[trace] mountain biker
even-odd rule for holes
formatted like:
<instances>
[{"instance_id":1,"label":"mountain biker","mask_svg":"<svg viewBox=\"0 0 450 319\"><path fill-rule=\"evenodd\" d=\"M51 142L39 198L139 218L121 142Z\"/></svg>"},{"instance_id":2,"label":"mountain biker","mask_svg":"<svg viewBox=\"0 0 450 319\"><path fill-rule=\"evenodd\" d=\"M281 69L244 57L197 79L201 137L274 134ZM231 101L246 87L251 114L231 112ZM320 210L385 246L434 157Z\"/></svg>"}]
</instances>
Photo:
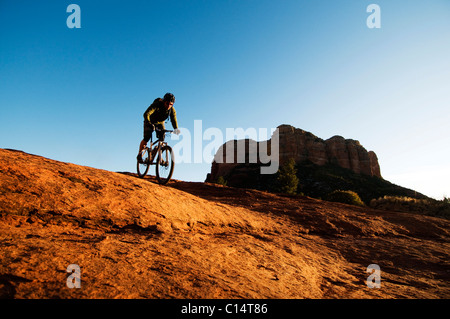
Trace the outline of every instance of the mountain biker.
<instances>
[{"instance_id":1,"label":"mountain biker","mask_svg":"<svg viewBox=\"0 0 450 319\"><path fill-rule=\"evenodd\" d=\"M144 137L140 144L139 148L139 152L137 158L139 162L142 162L141 153L145 146L151 138L153 132L156 128L159 130L164 130L165 128L164 122L170 117L171 123L174 129L174 133L178 135L180 132L178 126L175 108L173 106L175 102L175 96L171 93L166 93L163 99L157 97L152 104L148 107L144 114ZM162 137L163 132L157 131L156 134L158 139Z\"/></svg>"}]
</instances>

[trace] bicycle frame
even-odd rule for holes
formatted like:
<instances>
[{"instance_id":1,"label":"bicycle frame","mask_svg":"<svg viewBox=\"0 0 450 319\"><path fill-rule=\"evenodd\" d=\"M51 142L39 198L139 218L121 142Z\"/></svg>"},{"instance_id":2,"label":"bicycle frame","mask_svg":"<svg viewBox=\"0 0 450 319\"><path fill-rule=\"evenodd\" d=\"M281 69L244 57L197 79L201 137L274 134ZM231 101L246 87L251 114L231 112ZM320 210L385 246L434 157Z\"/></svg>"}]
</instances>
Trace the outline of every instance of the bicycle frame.
<instances>
[{"instance_id":1,"label":"bicycle frame","mask_svg":"<svg viewBox=\"0 0 450 319\"><path fill-rule=\"evenodd\" d=\"M154 161L155 158L161 158L161 151L164 146L168 145L168 143L164 141L165 133L170 133L174 131L170 130L154 130L157 131L163 131L163 138L162 140L158 138L155 142L151 142L150 145L151 152L152 156L151 162L148 164L153 165L157 164ZM156 148L156 152L154 153L155 148Z\"/></svg>"},{"instance_id":2,"label":"bicycle frame","mask_svg":"<svg viewBox=\"0 0 450 319\"><path fill-rule=\"evenodd\" d=\"M167 142L161 142L160 140L154 141L156 142L151 143L151 149L152 159L150 163L148 164L153 165L157 163L153 161L155 158L161 155L161 150L163 146L167 145ZM156 153L155 151L156 149Z\"/></svg>"}]
</instances>

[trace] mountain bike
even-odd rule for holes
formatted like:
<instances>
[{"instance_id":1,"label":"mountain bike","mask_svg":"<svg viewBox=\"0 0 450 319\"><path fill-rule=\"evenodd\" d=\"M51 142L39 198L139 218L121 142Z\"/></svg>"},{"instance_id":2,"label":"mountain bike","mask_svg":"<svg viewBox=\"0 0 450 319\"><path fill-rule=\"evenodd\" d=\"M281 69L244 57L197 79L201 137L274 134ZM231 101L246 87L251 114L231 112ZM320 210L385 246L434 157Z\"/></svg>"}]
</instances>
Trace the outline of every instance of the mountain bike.
<instances>
[{"instance_id":1,"label":"mountain bike","mask_svg":"<svg viewBox=\"0 0 450 319\"><path fill-rule=\"evenodd\" d=\"M146 145L140 154L141 154L142 161L138 160L137 165L137 172L139 177L142 178L146 175L151 165L156 164L156 175L157 179L160 184L165 184L171 179L173 172L175 163L172 148L164 141L166 133L172 133L174 130L164 130L156 129L155 131L161 132L160 138L159 138L154 142L150 141L150 146ZM154 163L154 158L157 158L156 162Z\"/></svg>"}]
</instances>

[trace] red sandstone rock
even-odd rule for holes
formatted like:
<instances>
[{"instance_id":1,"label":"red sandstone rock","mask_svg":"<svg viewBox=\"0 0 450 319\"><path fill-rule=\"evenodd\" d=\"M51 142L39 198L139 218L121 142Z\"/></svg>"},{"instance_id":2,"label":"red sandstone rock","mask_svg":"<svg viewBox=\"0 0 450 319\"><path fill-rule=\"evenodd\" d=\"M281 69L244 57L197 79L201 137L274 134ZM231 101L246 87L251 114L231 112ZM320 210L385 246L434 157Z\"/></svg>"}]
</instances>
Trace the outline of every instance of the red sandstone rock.
<instances>
[{"instance_id":1,"label":"red sandstone rock","mask_svg":"<svg viewBox=\"0 0 450 319\"><path fill-rule=\"evenodd\" d=\"M59 298L122 299L134 298L227 299L371 298L450 298L449 280L450 224L448 220L403 212L384 211L324 201L301 196L284 196L260 191L173 180L164 186L158 184L153 177L137 178L135 174L124 174L56 161L20 152L0 149L0 298L55 299ZM381 289L371 289L366 286L367 268L372 263L381 267ZM76 263L81 269L81 289L67 288L67 267Z\"/></svg>"},{"instance_id":2,"label":"red sandstone rock","mask_svg":"<svg viewBox=\"0 0 450 319\"><path fill-rule=\"evenodd\" d=\"M292 157L297 163L308 160L315 164L320 165L332 163L351 170L356 173L379 177L381 178L380 168L376 154L372 151L368 152L357 140L345 139L340 136L334 136L326 140L320 138L309 132L302 130L289 125L281 125L277 128L279 132L279 162L281 166ZM211 173L208 174L207 181L215 181L217 177L224 176L240 163L237 160L237 144L243 142L243 140L238 141L229 141L222 146L216 155L216 159L212 164ZM245 159L248 164L250 155L256 152L254 149L249 153L248 148L249 140L246 140ZM234 157L226 158L226 152L229 147L234 147ZM259 148L261 144L253 141ZM268 148L270 151L270 143Z\"/></svg>"}]
</instances>

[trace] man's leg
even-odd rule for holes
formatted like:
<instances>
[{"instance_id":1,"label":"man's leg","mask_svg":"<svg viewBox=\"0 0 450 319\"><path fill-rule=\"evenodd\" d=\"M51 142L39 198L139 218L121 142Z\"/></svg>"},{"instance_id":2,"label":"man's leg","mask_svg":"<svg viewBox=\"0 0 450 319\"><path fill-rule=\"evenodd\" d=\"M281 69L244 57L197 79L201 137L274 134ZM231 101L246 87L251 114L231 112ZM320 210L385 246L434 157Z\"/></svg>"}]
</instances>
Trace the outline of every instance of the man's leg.
<instances>
[{"instance_id":1,"label":"man's leg","mask_svg":"<svg viewBox=\"0 0 450 319\"><path fill-rule=\"evenodd\" d=\"M139 151L137 157L138 162L140 162L141 164L142 160L141 151L142 151L147 143L144 139L143 139L140 144L139 149Z\"/></svg>"},{"instance_id":2,"label":"man's leg","mask_svg":"<svg viewBox=\"0 0 450 319\"><path fill-rule=\"evenodd\" d=\"M143 139L140 143L139 150L139 155L144 148L147 143L148 142Z\"/></svg>"},{"instance_id":3,"label":"man's leg","mask_svg":"<svg viewBox=\"0 0 450 319\"><path fill-rule=\"evenodd\" d=\"M160 130L165 130L165 127L164 122L162 123L157 124L154 126L161 131L156 131L157 138L161 140L164 140L164 133Z\"/></svg>"},{"instance_id":4,"label":"man's leg","mask_svg":"<svg viewBox=\"0 0 450 319\"><path fill-rule=\"evenodd\" d=\"M138 162L139 161L142 161L141 154L141 152L144 148L148 142L151 138L153 130L150 126L145 124L145 121L144 123L144 135L143 139L140 143L139 150L137 157Z\"/></svg>"}]
</instances>

